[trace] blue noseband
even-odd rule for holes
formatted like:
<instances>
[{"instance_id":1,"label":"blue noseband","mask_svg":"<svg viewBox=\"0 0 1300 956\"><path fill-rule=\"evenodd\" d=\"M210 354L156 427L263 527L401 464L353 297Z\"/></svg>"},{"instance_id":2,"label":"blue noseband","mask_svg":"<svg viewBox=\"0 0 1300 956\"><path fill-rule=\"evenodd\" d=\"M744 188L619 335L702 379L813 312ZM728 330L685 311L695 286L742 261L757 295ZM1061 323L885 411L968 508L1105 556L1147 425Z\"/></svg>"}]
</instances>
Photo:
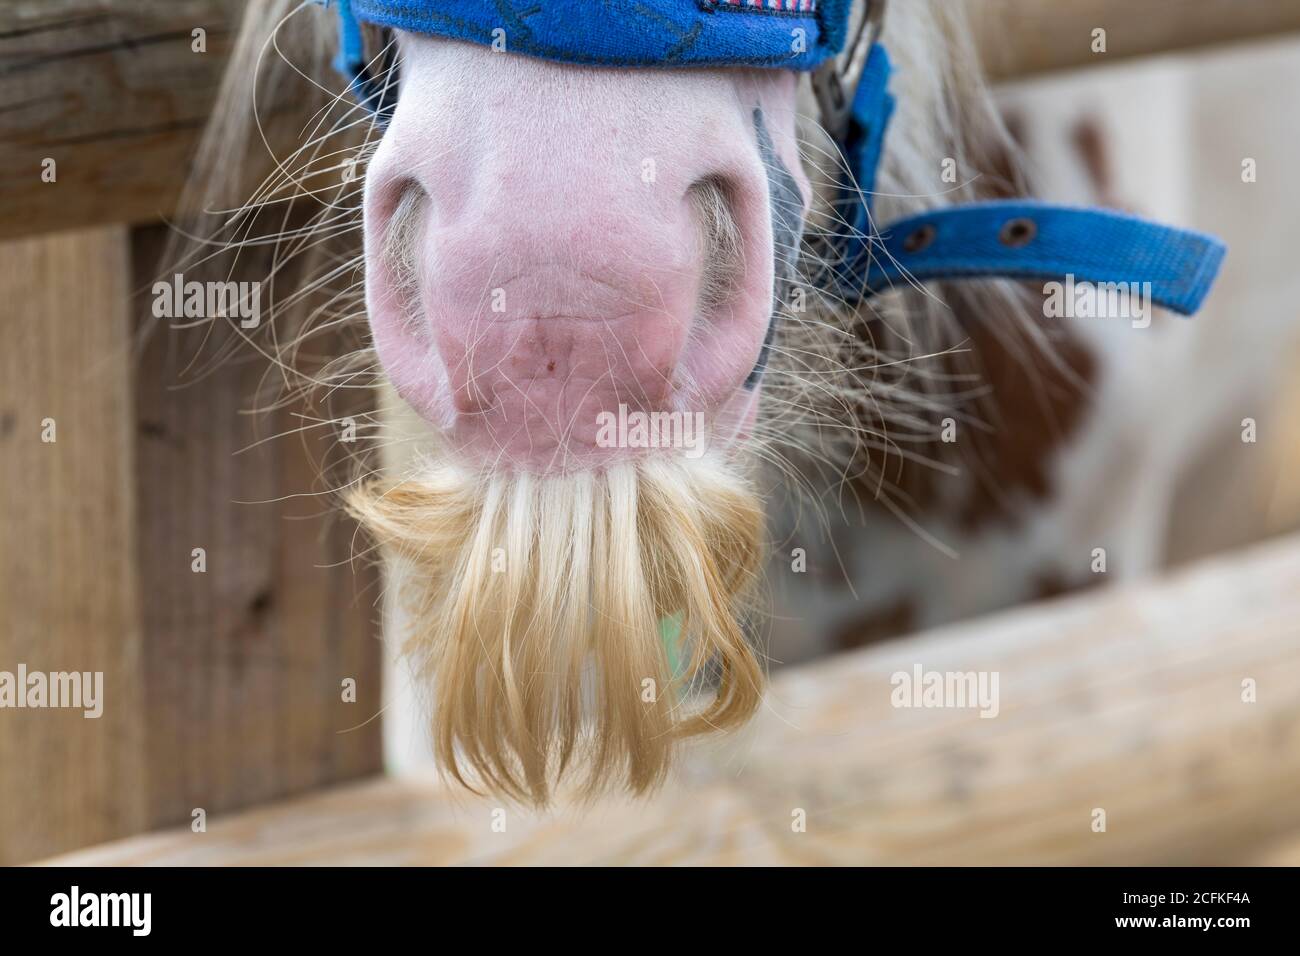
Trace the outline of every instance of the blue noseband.
<instances>
[{"instance_id":1,"label":"blue noseband","mask_svg":"<svg viewBox=\"0 0 1300 956\"><path fill-rule=\"evenodd\" d=\"M500 51L588 65L655 68L735 65L811 71L826 125L844 155L853 179L844 183L837 207L847 225L830 249L835 294L852 304L908 282L994 278L1149 285L1151 302L1187 316L1200 309L1226 253L1223 244L1211 236L1164 226L1115 212L1013 200L945 207L881 227L873 220L873 191L894 101L888 89L891 61L877 39L885 0L869 0L869 10L855 36L850 36L851 0L334 0L340 19L340 50L334 66L348 78L357 99L385 120L395 104L392 83L378 84L368 68L359 22L488 45Z\"/></svg>"},{"instance_id":2,"label":"blue noseband","mask_svg":"<svg viewBox=\"0 0 1300 956\"><path fill-rule=\"evenodd\" d=\"M416 33L429 33L495 46L499 50L573 63L626 67L673 67L739 65L810 70L836 54L843 43L843 23L847 20L848 4L842 0L766 0L761 4L723 0L351 0L342 4L359 20Z\"/></svg>"}]
</instances>

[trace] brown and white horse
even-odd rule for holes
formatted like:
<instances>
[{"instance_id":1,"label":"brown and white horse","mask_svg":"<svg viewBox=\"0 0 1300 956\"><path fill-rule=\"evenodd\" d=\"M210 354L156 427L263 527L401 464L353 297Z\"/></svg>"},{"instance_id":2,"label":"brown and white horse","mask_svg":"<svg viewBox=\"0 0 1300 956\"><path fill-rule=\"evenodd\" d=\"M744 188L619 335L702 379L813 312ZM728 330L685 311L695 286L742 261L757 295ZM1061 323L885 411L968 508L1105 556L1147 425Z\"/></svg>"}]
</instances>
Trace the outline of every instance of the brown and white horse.
<instances>
[{"instance_id":1,"label":"brown and white horse","mask_svg":"<svg viewBox=\"0 0 1300 956\"><path fill-rule=\"evenodd\" d=\"M995 280L900 289L850 309L821 286L820 240L843 226L829 200L842 168L800 75L786 70L595 68L553 63L441 38L398 32L399 99L385 130L345 96L325 65L334 23L320 7L283 0L251 3L197 178L209 194L250 135L256 91L299 83L308 124L255 199L227 219L217 245L238 251L275 240L286 253L317 253L323 302L290 338L301 344L315 328L368 319L369 342L311 381L369 387L373 370L390 397L370 432L377 455L343 496L386 553L397 624L416 675L427 682L435 747L444 767L465 784L544 804L565 772L575 771L589 791L625 784L638 792L660 781L680 740L744 723L762 700L764 623L753 607L771 512L778 572L791 570L790 552L815 540L838 541L854 634L924 622L924 613L900 608L918 547L949 562L937 603L983 589L986 603L1079 584L1072 565L1039 559L1075 547L1082 529L1048 518L1057 465L1086 419L1098 358L1066 324L1042 320L1038 292ZM1015 151L982 84L957 4L912 0L892 10L888 31L899 102L876 191L884 220L947 204L1022 191ZM957 555L1018 549L1023 560L999 566ZM1095 503L1117 517L1140 502ZM312 216L287 228L291 206ZM307 297L296 289L279 313Z\"/></svg>"}]
</instances>

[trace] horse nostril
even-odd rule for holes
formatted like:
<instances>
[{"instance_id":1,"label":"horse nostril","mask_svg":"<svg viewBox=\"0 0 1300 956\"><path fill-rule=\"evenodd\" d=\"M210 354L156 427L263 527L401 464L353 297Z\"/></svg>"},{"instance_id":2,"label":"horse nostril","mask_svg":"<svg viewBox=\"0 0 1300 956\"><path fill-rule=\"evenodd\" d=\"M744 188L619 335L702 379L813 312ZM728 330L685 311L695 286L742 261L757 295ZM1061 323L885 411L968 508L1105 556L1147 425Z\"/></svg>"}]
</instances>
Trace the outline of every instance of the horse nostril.
<instances>
[{"instance_id":1,"label":"horse nostril","mask_svg":"<svg viewBox=\"0 0 1300 956\"><path fill-rule=\"evenodd\" d=\"M732 188L722 176L709 176L696 181L687 191L687 196L694 208L699 224L703 270L699 295L699 310L706 314L715 310L727 300L735 288L742 270L742 238L732 206Z\"/></svg>"},{"instance_id":2,"label":"horse nostril","mask_svg":"<svg viewBox=\"0 0 1300 956\"><path fill-rule=\"evenodd\" d=\"M418 259L420 252L420 233L428 207L428 195L415 180L403 180L398 191L390 192L389 203L391 210L381 238L381 254L384 261L394 273L395 286L400 290L409 291L414 288L418 274Z\"/></svg>"}]
</instances>

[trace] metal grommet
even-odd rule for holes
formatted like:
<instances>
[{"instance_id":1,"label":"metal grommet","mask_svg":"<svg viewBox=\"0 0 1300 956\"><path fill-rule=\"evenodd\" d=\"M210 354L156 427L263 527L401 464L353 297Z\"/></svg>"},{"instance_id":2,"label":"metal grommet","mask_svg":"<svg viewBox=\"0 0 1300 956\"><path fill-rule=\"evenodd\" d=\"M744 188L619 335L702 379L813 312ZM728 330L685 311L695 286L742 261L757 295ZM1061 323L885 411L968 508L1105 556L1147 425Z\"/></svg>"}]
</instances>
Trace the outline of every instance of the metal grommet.
<instances>
[{"instance_id":1,"label":"metal grommet","mask_svg":"<svg viewBox=\"0 0 1300 956\"><path fill-rule=\"evenodd\" d=\"M1003 226L999 235L999 240L1008 247L1017 248L1025 246L1035 238L1037 233L1037 226L1034 220L1027 218L1017 218L1007 221Z\"/></svg>"},{"instance_id":2,"label":"metal grommet","mask_svg":"<svg viewBox=\"0 0 1300 956\"><path fill-rule=\"evenodd\" d=\"M903 249L909 253L917 253L931 245L936 235L936 228L930 224L925 224L918 227L907 236L903 243Z\"/></svg>"}]
</instances>

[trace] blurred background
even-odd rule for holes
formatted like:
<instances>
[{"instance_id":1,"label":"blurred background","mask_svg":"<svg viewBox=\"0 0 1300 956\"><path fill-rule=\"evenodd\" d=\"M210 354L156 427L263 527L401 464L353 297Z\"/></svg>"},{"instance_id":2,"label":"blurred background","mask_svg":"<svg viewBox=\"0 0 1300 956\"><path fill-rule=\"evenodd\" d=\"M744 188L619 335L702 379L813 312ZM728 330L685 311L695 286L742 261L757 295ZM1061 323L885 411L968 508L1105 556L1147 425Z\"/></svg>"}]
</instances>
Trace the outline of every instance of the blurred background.
<instances>
[{"instance_id":1,"label":"blurred background","mask_svg":"<svg viewBox=\"0 0 1300 956\"><path fill-rule=\"evenodd\" d=\"M996 88L999 107L1024 154L1033 195L1050 201L1110 207L1213 234L1225 240L1229 256L1206 307L1189 321L1163 314L1149 330L1117 328L1091 344L1120 353L1139 370L1114 361L1093 386L1110 394L1092 412L1116 452L1098 489L1118 512L1138 488L1168 484L1139 504L1154 553L1143 575L1293 530L1300 521L1300 481L1297 477L1300 405L1300 275L1284 252L1300 241L1300 188L1288 173L1300 155L1300 123L1286 103L1300 74L1300 45L1286 35L1241 46L1214 47L1194 55L1142 57L1107 65L1007 79ZM879 615L846 588L840 560L853 546L841 538L820 542L812 583L778 573L775 580L789 582L789 624L774 635L774 657L790 663L918 626L918 615ZM990 585L969 560L954 560L910 530L900 530L888 561L909 563L911 576L980 582L949 603L932 602L923 624L932 625L996 609L1011 600L1005 589ZM1140 16L1159 17L1178 4L1151 4ZM1247 419L1260 425L1253 443L1242 443ZM1107 537L1100 526L1082 531L1078 541ZM938 538L961 544L950 528L936 527ZM1016 561L993 553L1005 575ZM1160 460L1173 443L1176 463ZM1273 170L1253 181L1246 170ZM1113 573L1089 583L1114 582ZM808 615L821 624L808 629Z\"/></svg>"},{"instance_id":2,"label":"blurred background","mask_svg":"<svg viewBox=\"0 0 1300 956\"><path fill-rule=\"evenodd\" d=\"M1046 199L1111 206L1222 236L1230 254L1208 306L1193 320L1169 320L1104 414L1117 462L1099 496L1163 482L1135 520L1149 521L1155 559L1141 571L1028 594L972 583L999 577L996 558L953 559L915 533L890 530L886 574L930 583L943 600L889 614L846 585L842 560L876 533L856 523L804 541L808 573L791 574L789 548L774 555L768 650L775 678L768 708L745 734L690 753L679 779L646 804L611 799L586 812L523 813L453 794L432 776L414 697L383 641L382 581L321 492L329 433L266 440L337 414L300 400L261 411L268 362L202 330L153 330L147 291L159 274L172 218L234 37L244 0L0 0L0 536L0 670L103 672L104 716L86 720L79 711L0 709L0 862L194 863L1300 863L1300 537L1300 197L1300 6L1291 0L966 0L1003 115L1028 159L1034 192ZM933 673L996 676L997 718L970 706L898 704L899 683ZM290 143L301 131L301 86L265 87L267 135ZM1177 428L1182 455L1159 477L1143 451ZM1107 29L1107 54L1090 49L1096 27Z\"/></svg>"}]
</instances>

